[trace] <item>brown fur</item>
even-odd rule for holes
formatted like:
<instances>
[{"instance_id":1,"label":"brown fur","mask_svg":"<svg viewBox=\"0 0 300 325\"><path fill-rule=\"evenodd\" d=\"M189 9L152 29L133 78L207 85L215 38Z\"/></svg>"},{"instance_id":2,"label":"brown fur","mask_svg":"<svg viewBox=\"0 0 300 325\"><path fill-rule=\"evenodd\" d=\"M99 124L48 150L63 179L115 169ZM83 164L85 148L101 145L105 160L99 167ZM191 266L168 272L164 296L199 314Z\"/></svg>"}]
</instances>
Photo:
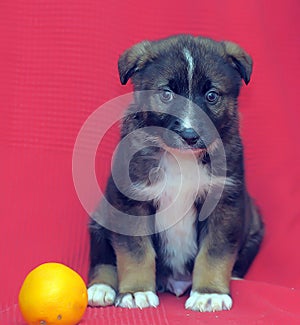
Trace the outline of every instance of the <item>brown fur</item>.
<instances>
[{"instance_id":1,"label":"brown fur","mask_svg":"<svg viewBox=\"0 0 300 325\"><path fill-rule=\"evenodd\" d=\"M142 253L137 254L117 245L115 249L116 253L117 261L118 274L119 286L119 293L132 293L142 291L155 291L155 252L148 238L146 237L141 239L139 243L140 249Z\"/></svg>"},{"instance_id":2,"label":"brown fur","mask_svg":"<svg viewBox=\"0 0 300 325\"><path fill-rule=\"evenodd\" d=\"M236 258L235 254L230 254L219 257L212 256L208 253L209 249L209 244L206 240L203 244L196 258L193 273L193 277L192 290L203 293L216 293L229 294L230 290L229 285L232 269Z\"/></svg>"}]
</instances>

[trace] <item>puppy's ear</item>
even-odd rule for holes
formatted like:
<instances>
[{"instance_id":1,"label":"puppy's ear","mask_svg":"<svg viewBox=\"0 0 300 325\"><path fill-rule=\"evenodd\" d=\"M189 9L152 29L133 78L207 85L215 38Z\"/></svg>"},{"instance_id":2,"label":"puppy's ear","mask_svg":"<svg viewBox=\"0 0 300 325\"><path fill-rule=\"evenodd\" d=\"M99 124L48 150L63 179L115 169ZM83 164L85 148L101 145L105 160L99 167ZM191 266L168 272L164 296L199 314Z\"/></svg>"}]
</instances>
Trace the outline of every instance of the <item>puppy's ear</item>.
<instances>
[{"instance_id":1,"label":"puppy's ear","mask_svg":"<svg viewBox=\"0 0 300 325\"><path fill-rule=\"evenodd\" d=\"M120 57L118 63L118 68L119 72L120 80L123 85L127 83L127 82L132 76L136 72L141 70L151 59L151 43L148 41L144 41L137 44L132 47L124 52Z\"/></svg>"},{"instance_id":2,"label":"puppy's ear","mask_svg":"<svg viewBox=\"0 0 300 325\"><path fill-rule=\"evenodd\" d=\"M246 85L249 83L252 71L252 66L253 64L252 59L249 54L246 53L241 47L234 43L227 41L223 41L222 43L228 56L229 56L229 59L234 67L240 74Z\"/></svg>"}]
</instances>

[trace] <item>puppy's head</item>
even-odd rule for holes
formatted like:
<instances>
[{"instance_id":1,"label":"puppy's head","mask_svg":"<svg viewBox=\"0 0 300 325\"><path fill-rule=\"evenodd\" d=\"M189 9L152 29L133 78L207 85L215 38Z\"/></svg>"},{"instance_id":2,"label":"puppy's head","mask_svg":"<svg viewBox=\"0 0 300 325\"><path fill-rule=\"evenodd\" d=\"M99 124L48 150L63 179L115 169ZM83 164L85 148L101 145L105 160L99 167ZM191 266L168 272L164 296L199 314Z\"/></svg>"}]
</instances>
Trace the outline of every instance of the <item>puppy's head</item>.
<instances>
[{"instance_id":1,"label":"puppy's head","mask_svg":"<svg viewBox=\"0 0 300 325\"><path fill-rule=\"evenodd\" d=\"M227 41L217 42L207 38L184 35L180 35L157 41L144 41L127 50L120 58L118 64L121 84L126 84L131 77L135 92L144 95L135 97L139 107L145 113L141 115L143 120L140 126L160 126L163 131L158 135L166 146L181 150L188 149L198 150L206 148L212 144L218 136L222 136L228 128L237 124L237 101L242 79L248 85L252 70L252 61L249 55L237 45ZM215 128L211 128L206 118L213 122Z\"/></svg>"}]
</instances>

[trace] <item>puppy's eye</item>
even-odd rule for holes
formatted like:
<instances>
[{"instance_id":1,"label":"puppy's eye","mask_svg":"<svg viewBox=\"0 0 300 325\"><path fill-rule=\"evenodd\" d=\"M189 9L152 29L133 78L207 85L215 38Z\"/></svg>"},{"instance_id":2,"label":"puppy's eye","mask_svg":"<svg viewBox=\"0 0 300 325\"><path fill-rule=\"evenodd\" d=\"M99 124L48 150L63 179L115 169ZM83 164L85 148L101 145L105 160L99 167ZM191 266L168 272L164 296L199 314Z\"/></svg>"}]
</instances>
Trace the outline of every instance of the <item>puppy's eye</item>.
<instances>
[{"instance_id":1,"label":"puppy's eye","mask_svg":"<svg viewBox=\"0 0 300 325\"><path fill-rule=\"evenodd\" d=\"M216 91L212 90L211 90L207 92L205 96L206 100L211 104L215 104L218 100L220 96Z\"/></svg>"},{"instance_id":2,"label":"puppy's eye","mask_svg":"<svg viewBox=\"0 0 300 325\"><path fill-rule=\"evenodd\" d=\"M172 91L165 89L166 90L162 90L159 94L161 101L165 103L168 103L173 100L174 96Z\"/></svg>"}]
</instances>

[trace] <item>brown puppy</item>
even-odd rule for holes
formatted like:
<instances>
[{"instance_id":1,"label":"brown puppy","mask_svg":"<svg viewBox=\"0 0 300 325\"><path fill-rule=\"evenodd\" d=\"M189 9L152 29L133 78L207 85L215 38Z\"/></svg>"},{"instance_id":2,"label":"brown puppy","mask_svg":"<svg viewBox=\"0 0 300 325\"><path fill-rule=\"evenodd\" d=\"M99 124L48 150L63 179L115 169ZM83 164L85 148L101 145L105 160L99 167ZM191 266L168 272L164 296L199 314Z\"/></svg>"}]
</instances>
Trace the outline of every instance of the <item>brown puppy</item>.
<instances>
[{"instance_id":1,"label":"brown puppy","mask_svg":"<svg viewBox=\"0 0 300 325\"><path fill-rule=\"evenodd\" d=\"M229 42L217 42L207 38L181 35L157 41L140 43L127 50L119 59L120 80L123 85L131 78L134 86L134 98L122 123L122 141L114 160L114 166L106 190L106 195L95 214L90 225L91 243L91 263L89 289L89 305L94 306L116 305L127 308L157 306L159 302L156 291L169 291L181 296L191 287L190 295L186 302L186 308L199 311L215 311L231 309L230 284L231 275L243 277L258 251L263 235L263 225L259 214L247 192L244 177L243 149L239 131L239 121L237 102L242 79L248 85L252 69L252 61L249 55L236 44Z\"/></svg>"}]
</instances>

